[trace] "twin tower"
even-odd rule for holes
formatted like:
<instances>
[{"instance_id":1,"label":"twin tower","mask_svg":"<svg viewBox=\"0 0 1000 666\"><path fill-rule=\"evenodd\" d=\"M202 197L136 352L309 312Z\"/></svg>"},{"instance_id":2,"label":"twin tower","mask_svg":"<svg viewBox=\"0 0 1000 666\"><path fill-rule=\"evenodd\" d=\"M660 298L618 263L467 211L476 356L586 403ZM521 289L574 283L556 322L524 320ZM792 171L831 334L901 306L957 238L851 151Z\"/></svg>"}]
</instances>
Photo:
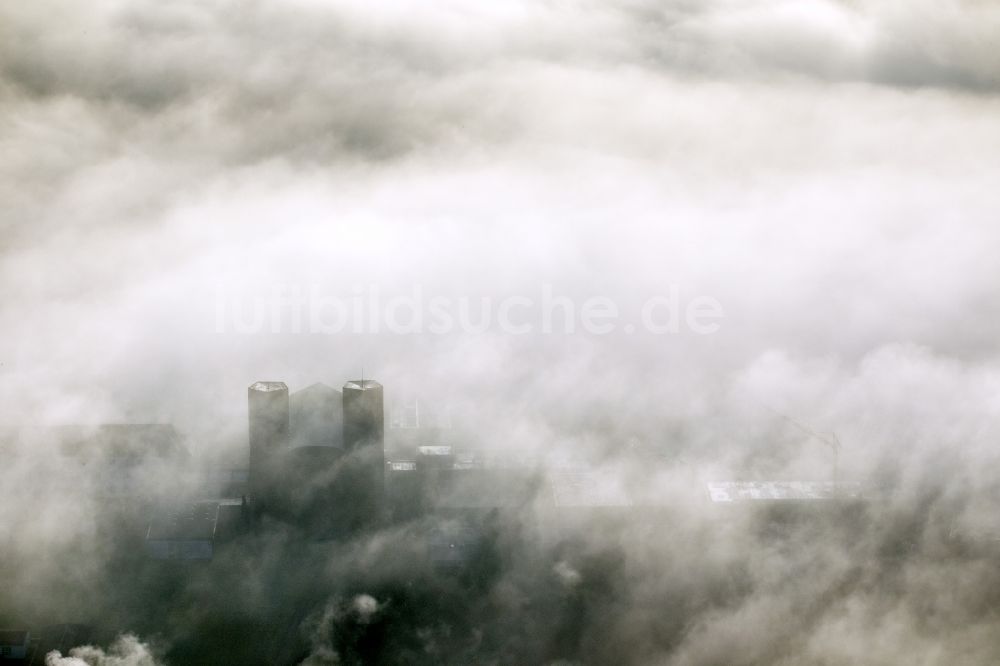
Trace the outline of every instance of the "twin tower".
<instances>
[{"instance_id":1,"label":"twin tower","mask_svg":"<svg viewBox=\"0 0 1000 666\"><path fill-rule=\"evenodd\" d=\"M358 529L379 520L383 509L385 452L384 439L384 402L382 385L372 380L348 381L342 388L340 406L333 402L319 408L332 412L322 422L332 428L341 427L342 433L330 433L330 441L341 441L342 447L326 447L322 458L331 469L322 477L321 488L316 488L325 498L338 498L330 511L341 516L344 529ZM286 464L292 457L292 434L295 424L290 421L289 392L285 382L256 382L248 388L249 440L249 492L254 506L261 512L288 505L285 500L299 491L304 480L295 465ZM315 486L316 470L308 470ZM325 386L334 396L337 392Z\"/></svg>"}]
</instances>

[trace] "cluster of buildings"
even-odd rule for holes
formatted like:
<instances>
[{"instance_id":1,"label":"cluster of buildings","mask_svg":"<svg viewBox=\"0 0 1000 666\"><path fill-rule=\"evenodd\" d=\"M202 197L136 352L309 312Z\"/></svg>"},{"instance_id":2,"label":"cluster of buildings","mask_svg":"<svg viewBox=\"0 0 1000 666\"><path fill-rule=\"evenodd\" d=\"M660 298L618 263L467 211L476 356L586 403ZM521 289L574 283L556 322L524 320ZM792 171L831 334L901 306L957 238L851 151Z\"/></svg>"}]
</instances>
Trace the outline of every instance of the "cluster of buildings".
<instances>
[{"instance_id":1,"label":"cluster of buildings","mask_svg":"<svg viewBox=\"0 0 1000 666\"><path fill-rule=\"evenodd\" d=\"M279 519L300 525L317 537L340 537L433 514L448 516L469 516L486 511L510 509L529 503L535 494L539 471L522 460L488 458L457 447L448 415L430 414L415 401L400 406L387 420L383 386L372 379L348 381L340 392L318 384L291 395L283 382L256 382L248 388L249 444L248 505L255 520ZM391 445L387 442L386 421L393 436Z\"/></svg>"},{"instance_id":2,"label":"cluster of buildings","mask_svg":"<svg viewBox=\"0 0 1000 666\"><path fill-rule=\"evenodd\" d=\"M144 424L62 428L55 437L74 477L88 480L96 497L114 507L115 521L124 516L136 533L140 528L146 558L179 564L213 560L223 543L281 524L312 540L337 540L394 525L411 522L434 569L454 570L469 566L501 523L538 526L537 534L559 540L559 533L594 529L604 517L620 524L644 519L661 525L671 502L623 474L572 460L554 462L485 454L460 445L463 438L447 414L429 412L417 400L400 405L387 415L383 385L367 378L346 382L340 390L318 383L292 393L283 381L259 381L247 387L249 464L216 468L180 479L178 471L193 468L181 435L170 425ZM863 500L860 486L825 482L721 481L690 489L712 505L814 505L832 500ZM58 625L39 637L24 631L0 631L0 660L24 660L44 647L83 643L81 625Z\"/></svg>"},{"instance_id":3,"label":"cluster of buildings","mask_svg":"<svg viewBox=\"0 0 1000 666\"><path fill-rule=\"evenodd\" d=\"M622 485L595 471L570 465L553 472L536 460L482 453L460 446L448 413L433 413L414 400L386 414L383 386L375 380L349 380L340 391L319 383L291 394L285 382L257 381L248 387L248 428L249 464L244 475L232 469L211 488L212 498L172 505L151 520L146 535L147 554L155 559L210 560L218 542L276 520L298 528L315 539L337 539L394 524L434 517L426 535L426 547L433 562L447 566L461 560L480 540L480 528L499 515L515 515L519 521L537 518L533 513L538 504L572 512L599 508L615 510L633 507Z\"/></svg>"},{"instance_id":4,"label":"cluster of buildings","mask_svg":"<svg viewBox=\"0 0 1000 666\"><path fill-rule=\"evenodd\" d=\"M171 502L156 509L146 531L146 551L151 558L165 560L209 560L220 542L277 521L292 526L317 539L337 539L432 514L458 518L530 503L537 485L538 471L523 461L493 459L457 450L448 414L433 414L414 401L402 405L387 418L383 386L374 379L347 381L340 390L318 383L291 394L285 382L259 381L248 386L248 468L217 470L195 501ZM442 538L434 531L428 535L429 550L455 558L455 543L433 546ZM458 529L458 541L471 541L466 530ZM386 424L395 436L387 448Z\"/></svg>"},{"instance_id":5,"label":"cluster of buildings","mask_svg":"<svg viewBox=\"0 0 1000 666\"><path fill-rule=\"evenodd\" d=\"M20 663L32 666L42 666L47 663L46 656L54 651L66 656L72 648L96 642L96 639L103 638L91 626L76 624L57 624L44 627L36 633L23 629L9 630L0 630L0 662Z\"/></svg>"},{"instance_id":6,"label":"cluster of buildings","mask_svg":"<svg viewBox=\"0 0 1000 666\"><path fill-rule=\"evenodd\" d=\"M536 461L486 455L459 446L448 416L428 414L416 400L398 407L387 419L383 386L374 379L347 381L340 390L318 383L291 394L283 381L258 381L248 387L249 466L242 475L233 469L215 497L173 507L150 522L146 537L147 552L152 558L187 560L211 559L217 541L273 520L294 525L316 539L339 539L384 526L434 516L437 526L448 524L446 535L432 529L427 536L430 555L447 563L460 558L477 541L476 531L487 516L513 512L519 521L540 520L549 534L566 525L578 525L597 515L657 516L668 508L655 495L640 491L621 476L580 464L540 464ZM710 482L702 493L710 503L729 504L861 499L860 487L826 482L729 482ZM387 423L393 442L387 442Z\"/></svg>"},{"instance_id":7,"label":"cluster of buildings","mask_svg":"<svg viewBox=\"0 0 1000 666\"><path fill-rule=\"evenodd\" d=\"M543 533L551 534L564 525L584 524L591 515L659 516L670 501L624 474L590 466L579 460L522 459L501 452L488 455L469 447L447 412L434 412L415 400L399 404L387 414L383 385L371 379L347 381L340 390L319 382L292 393L283 381L258 381L247 387L249 464L195 470L182 437L173 426L161 424L112 424L88 427L64 426L43 436L55 440L74 481L88 484L89 494L115 506L114 516L142 530L146 555L154 560L212 560L221 543L278 521L316 539L340 539L373 529L432 516L474 528L488 514L515 514L519 521L541 520ZM827 482L721 481L688 489L715 505L862 499L860 486ZM643 464L648 472L663 465ZM426 541L434 543L439 535L430 533ZM473 541L465 531L460 541Z\"/></svg>"}]
</instances>

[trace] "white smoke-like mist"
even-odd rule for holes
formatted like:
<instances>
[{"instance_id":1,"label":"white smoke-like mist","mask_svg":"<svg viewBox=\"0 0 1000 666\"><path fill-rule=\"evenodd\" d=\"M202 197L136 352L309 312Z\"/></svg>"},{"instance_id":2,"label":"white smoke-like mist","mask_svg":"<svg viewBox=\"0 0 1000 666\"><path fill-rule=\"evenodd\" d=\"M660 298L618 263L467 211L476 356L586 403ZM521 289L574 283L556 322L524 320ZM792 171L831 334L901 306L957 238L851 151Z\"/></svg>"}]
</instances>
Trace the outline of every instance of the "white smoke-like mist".
<instances>
[{"instance_id":1,"label":"white smoke-like mist","mask_svg":"<svg viewBox=\"0 0 1000 666\"><path fill-rule=\"evenodd\" d=\"M149 648L134 636L126 634L116 639L107 652L98 647L88 646L77 647L71 650L69 655L64 657L57 651L48 654L45 658L45 666L157 666L159 663Z\"/></svg>"},{"instance_id":2,"label":"white smoke-like mist","mask_svg":"<svg viewBox=\"0 0 1000 666\"><path fill-rule=\"evenodd\" d=\"M259 617L281 618L266 642L283 663L358 663L380 646L382 663L880 664L995 663L1000 455L1000 279L997 186L1000 182L1000 6L973 0L771 0L364 3L347 0L219 2L8 3L0 8L0 264L0 549L0 624L79 622L97 625L106 646L47 657L46 664L208 663L218 654L263 664L250 648ZM597 512L555 531L540 526L541 498L499 523L479 580L441 580L419 564L421 528L399 525L322 551L277 522L203 568L164 578L141 566L141 539L124 545L94 499L108 483L55 442L48 428L106 423L173 423L191 456L145 469L142 483L158 498L195 486L199 469L246 464L246 386L257 380L338 385L363 373L384 383L390 404L412 394L450 408L470 448L547 465L585 464L657 511L634 525ZM382 297L483 301L531 300L510 317L535 328L517 335L495 321L482 332L296 331L289 326L292 293L348 302L375 289ZM870 493L857 515L762 516L707 504L704 483L730 479L829 481L835 476ZM653 332L641 324L642 304L667 295L685 306L703 296L723 308L717 333ZM573 305L604 297L621 312L612 332L543 332L538 308L546 292ZM779 413L841 441L838 457ZM168 646L155 659L141 639Z\"/></svg>"}]
</instances>

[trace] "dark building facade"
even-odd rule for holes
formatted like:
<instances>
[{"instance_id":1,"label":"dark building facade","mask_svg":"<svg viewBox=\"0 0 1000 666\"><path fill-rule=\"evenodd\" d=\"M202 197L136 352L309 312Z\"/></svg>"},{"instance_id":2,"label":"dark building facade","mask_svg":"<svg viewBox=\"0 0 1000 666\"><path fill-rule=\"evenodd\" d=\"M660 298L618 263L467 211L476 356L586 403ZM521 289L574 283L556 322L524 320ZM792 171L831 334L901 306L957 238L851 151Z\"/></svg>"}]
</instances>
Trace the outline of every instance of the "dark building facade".
<instances>
[{"instance_id":1,"label":"dark building facade","mask_svg":"<svg viewBox=\"0 0 1000 666\"><path fill-rule=\"evenodd\" d=\"M249 460L249 488L252 497L259 507L266 503L268 496L275 490L276 476L276 459L289 446L289 393L285 382L256 382L248 388L249 442L250 455Z\"/></svg>"},{"instance_id":2,"label":"dark building facade","mask_svg":"<svg viewBox=\"0 0 1000 666\"><path fill-rule=\"evenodd\" d=\"M317 383L291 393L289 397L290 413L290 444L291 448L317 446L343 448L343 427L342 396L340 391L323 383Z\"/></svg>"},{"instance_id":3,"label":"dark building facade","mask_svg":"<svg viewBox=\"0 0 1000 666\"><path fill-rule=\"evenodd\" d=\"M345 450L352 451L368 446L377 446L380 450L384 448L384 403L383 388L381 384L372 380L347 381L343 389L343 436Z\"/></svg>"},{"instance_id":4,"label":"dark building facade","mask_svg":"<svg viewBox=\"0 0 1000 666\"><path fill-rule=\"evenodd\" d=\"M385 450L385 424L383 386L374 380L348 381L343 388L343 441L346 454L342 470L343 488L348 492L347 496L356 498L354 508L343 507L344 518L351 527L361 527L374 524L381 519L383 510Z\"/></svg>"}]
</instances>

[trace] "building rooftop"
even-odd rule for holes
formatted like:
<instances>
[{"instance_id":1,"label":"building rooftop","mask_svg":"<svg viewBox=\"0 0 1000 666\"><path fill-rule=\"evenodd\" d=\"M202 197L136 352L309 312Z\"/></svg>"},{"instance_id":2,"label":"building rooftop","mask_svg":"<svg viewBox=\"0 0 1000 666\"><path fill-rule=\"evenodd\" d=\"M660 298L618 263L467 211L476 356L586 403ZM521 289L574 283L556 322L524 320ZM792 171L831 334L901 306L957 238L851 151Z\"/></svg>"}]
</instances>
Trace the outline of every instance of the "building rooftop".
<instances>
[{"instance_id":1,"label":"building rooftop","mask_svg":"<svg viewBox=\"0 0 1000 666\"><path fill-rule=\"evenodd\" d=\"M270 392L283 390L287 391L288 387L284 382L276 381L259 381L252 384L249 389L253 391L264 392Z\"/></svg>"},{"instance_id":2,"label":"building rooftop","mask_svg":"<svg viewBox=\"0 0 1000 666\"><path fill-rule=\"evenodd\" d=\"M344 390L359 390L364 391L378 388L382 388L382 386L379 382L372 380L351 380L344 384Z\"/></svg>"},{"instance_id":3,"label":"building rooftop","mask_svg":"<svg viewBox=\"0 0 1000 666\"><path fill-rule=\"evenodd\" d=\"M437 445L435 446L419 446L418 449L419 454L425 456L448 456L452 455L452 446Z\"/></svg>"},{"instance_id":4,"label":"building rooftop","mask_svg":"<svg viewBox=\"0 0 1000 666\"><path fill-rule=\"evenodd\" d=\"M711 501L715 503L724 503L766 501L805 501L847 499L861 499L863 495L860 485L855 483L842 483L807 481L726 481L708 483L707 488Z\"/></svg>"},{"instance_id":5,"label":"building rooftop","mask_svg":"<svg viewBox=\"0 0 1000 666\"><path fill-rule=\"evenodd\" d=\"M24 630L0 630L0 645L11 646L23 646L28 642L30 635L28 631Z\"/></svg>"},{"instance_id":6,"label":"building rooftop","mask_svg":"<svg viewBox=\"0 0 1000 666\"><path fill-rule=\"evenodd\" d=\"M151 522L147 532L146 540L169 540L173 541L206 540L214 539L218 523L220 502L210 501L183 505L164 511L156 516Z\"/></svg>"}]
</instances>

